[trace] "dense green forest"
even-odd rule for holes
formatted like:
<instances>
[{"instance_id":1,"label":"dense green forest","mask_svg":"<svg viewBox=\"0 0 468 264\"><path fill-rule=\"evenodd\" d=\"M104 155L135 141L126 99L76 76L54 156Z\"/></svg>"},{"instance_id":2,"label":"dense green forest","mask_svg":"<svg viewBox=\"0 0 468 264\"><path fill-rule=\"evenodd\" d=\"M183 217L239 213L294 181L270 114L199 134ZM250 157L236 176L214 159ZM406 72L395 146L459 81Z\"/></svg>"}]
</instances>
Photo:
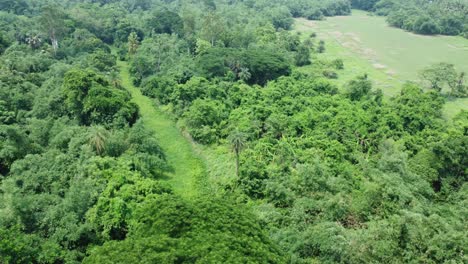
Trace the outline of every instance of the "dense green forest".
<instances>
[{"instance_id":1,"label":"dense green forest","mask_svg":"<svg viewBox=\"0 0 468 264\"><path fill-rule=\"evenodd\" d=\"M440 0L436 1L428 0L352 0L353 7L360 9L373 11L378 15L387 16L388 23L392 26L420 34L431 35L437 34L448 35L461 35L468 39L468 2L465 0Z\"/></svg>"},{"instance_id":2,"label":"dense green forest","mask_svg":"<svg viewBox=\"0 0 468 264\"><path fill-rule=\"evenodd\" d=\"M0 263L462 263L467 262L468 243L466 222L468 198L468 113L463 111L450 121L443 117L442 108L448 99L468 96L465 75L446 63L431 65L421 72L422 84L406 83L396 97L386 98L367 75L357 76L342 88L331 81L345 65L342 60L322 61L316 55L327 51L327 44L313 34L307 35L291 31L296 16L314 19L350 14L352 6L386 15L392 25L420 33L457 35L467 33L466 1L433 1L263 0L39 0L2 0L0 4ZM156 135L147 126L137 103L132 98L118 63L127 65L134 85L158 107L162 107L193 144L209 148L228 146L232 153L235 175L228 175L228 181L210 182L207 171L198 181L199 192L193 197L176 190L166 179L174 169ZM296 69L312 63L314 69L306 73ZM423 31L434 26L438 31Z\"/></svg>"}]
</instances>

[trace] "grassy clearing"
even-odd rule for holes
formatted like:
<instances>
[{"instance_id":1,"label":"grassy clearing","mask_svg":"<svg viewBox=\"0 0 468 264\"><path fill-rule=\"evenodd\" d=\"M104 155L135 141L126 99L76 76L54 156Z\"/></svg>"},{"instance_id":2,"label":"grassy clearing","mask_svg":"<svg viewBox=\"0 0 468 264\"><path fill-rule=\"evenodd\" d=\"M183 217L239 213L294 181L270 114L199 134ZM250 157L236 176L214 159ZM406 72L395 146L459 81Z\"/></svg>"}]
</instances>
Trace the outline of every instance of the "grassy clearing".
<instances>
[{"instance_id":1,"label":"grassy clearing","mask_svg":"<svg viewBox=\"0 0 468 264\"><path fill-rule=\"evenodd\" d=\"M339 85L346 83L357 75L367 73L374 82L376 87L382 89L387 96L392 96L399 92L401 85L407 81L417 81L419 72L426 66L439 62L446 62L454 64L458 71L468 72L468 40L460 37L442 36L421 36L388 26L384 17L371 16L365 12L354 10L352 16L333 17L323 21L309 21L305 19L297 19L295 29L306 34L313 32L318 33L318 38L326 41L326 52L317 56L321 60L343 59L345 63L345 69L338 72L340 78L336 81ZM447 103L445 113L447 117L452 117L462 109L468 110L468 99L451 100ZM301 70L307 71L307 67Z\"/></svg>"},{"instance_id":2,"label":"grassy clearing","mask_svg":"<svg viewBox=\"0 0 468 264\"><path fill-rule=\"evenodd\" d=\"M192 143L180 132L175 123L169 116L156 107L151 99L141 94L141 91L132 84L128 68L128 64L119 60L118 64L122 81L122 85L131 93L133 101L139 106L140 110L141 118L147 128L153 131L165 153L169 164L174 170L167 174L167 180L175 190L179 194L185 197L192 197L200 193L205 187L204 181L205 175L205 167L203 162L194 151Z\"/></svg>"},{"instance_id":3,"label":"grassy clearing","mask_svg":"<svg viewBox=\"0 0 468 264\"><path fill-rule=\"evenodd\" d=\"M235 156L233 152L230 148L228 144L223 144L221 145L211 146L207 146L197 145L196 149L199 154L204 158L205 163L207 166L207 173L209 181L211 188L219 188L228 184L236 180L236 175ZM218 189L212 189L213 192L218 193L223 192Z\"/></svg>"}]
</instances>

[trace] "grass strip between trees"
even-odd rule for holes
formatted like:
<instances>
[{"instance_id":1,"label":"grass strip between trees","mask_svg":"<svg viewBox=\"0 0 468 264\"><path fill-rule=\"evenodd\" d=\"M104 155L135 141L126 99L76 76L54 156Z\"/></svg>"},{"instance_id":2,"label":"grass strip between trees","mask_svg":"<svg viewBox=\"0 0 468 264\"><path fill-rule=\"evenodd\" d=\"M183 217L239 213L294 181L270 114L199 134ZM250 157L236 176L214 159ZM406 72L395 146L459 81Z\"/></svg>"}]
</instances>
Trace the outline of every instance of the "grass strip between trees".
<instances>
[{"instance_id":1,"label":"grass strip between trees","mask_svg":"<svg viewBox=\"0 0 468 264\"><path fill-rule=\"evenodd\" d=\"M166 154L167 161L173 171L167 174L167 180L178 194L187 197L193 197L199 194L201 189L205 173L205 167L201 159L195 153L192 147L192 143L184 137L177 127L175 122L165 113L158 108L151 99L143 95L139 89L133 85L129 72L129 65L124 61L118 61L118 64L123 87L131 93L133 100L139 107L141 118L147 128L152 131Z\"/></svg>"}]
</instances>

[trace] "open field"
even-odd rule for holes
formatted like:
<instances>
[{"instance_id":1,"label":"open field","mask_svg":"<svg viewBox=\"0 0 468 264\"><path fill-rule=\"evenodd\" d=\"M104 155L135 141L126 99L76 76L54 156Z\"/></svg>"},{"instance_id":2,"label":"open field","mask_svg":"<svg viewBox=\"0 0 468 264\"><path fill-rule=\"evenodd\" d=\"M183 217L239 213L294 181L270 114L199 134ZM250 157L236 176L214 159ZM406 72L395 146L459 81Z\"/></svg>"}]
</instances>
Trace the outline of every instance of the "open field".
<instances>
[{"instance_id":1,"label":"open field","mask_svg":"<svg viewBox=\"0 0 468 264\"><path fill-rule=\"evenodd\" d=\"M318 59L329 60L340 58L344 60L345 69L339 72L338 84L344 84L357 75L367 73L374 82L375 86L382 89L387 96L395 95L399 90L402 84L407 81L417 81L419 72L426 66L440 62L446 62L454 64L458 71L468 72L468 40L460 37L442 36L424 36L406 32L400 29L389 27L383 17L371 16L365 12L353 10L353 15L327 18L323 21L310 21L302 18L296 20L295 30L308 34L313 32L317 32L318 38L326 41L326 53L318 55ZM458 99L447 102L445 114L449 117L455 115L459 109L468 109L468 99Z\"/></svg>"}]
</instances>

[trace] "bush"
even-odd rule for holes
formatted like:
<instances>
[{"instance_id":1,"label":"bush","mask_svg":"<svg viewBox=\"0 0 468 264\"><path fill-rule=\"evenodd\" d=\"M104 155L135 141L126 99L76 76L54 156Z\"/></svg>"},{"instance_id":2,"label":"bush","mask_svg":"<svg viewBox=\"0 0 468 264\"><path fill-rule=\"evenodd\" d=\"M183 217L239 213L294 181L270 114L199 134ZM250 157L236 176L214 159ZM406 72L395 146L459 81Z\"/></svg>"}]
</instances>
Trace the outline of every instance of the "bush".
<instances>
[{"instance_id":1,"label":"bush","mask_svg":"<svg viewBox=\"0 0 468 264\"><path fill-rule=\"evenodd\" d=\"M98 50L93 53L89 54L87 58L89 64L97 69L102 72L108 72L112 70L116 65L116 56L102 50Z\"/></svg>"},{"instance_id":2,"label":"bush","mask_svg":"<svg viewBox=\"0 0 468 264\"><path fill-rule=\"evenodd\" d=\"M322 73L324 77L331 79L336 79L338 78L338 74L335 71L331 70L324 70Z\"/></svg>"},{"instance_id":3,"label":"bush","mask_svg":"<svg viewBox=\"0 0 468 264\"><path fill-rule=\"evenodd\" d=\"M189 127L189 130L194 139L201 143L206 144L210 144L215 142L218 138L221 130L220 127L221 123L227 118L227 114L225 105L222 102L213 100L205 99L196 99L193 103L189 109L186 114L187 123Z\"/></svg>"},{"instance_id":4,"label":"bush","mask_svg":"<svg viewBox=\"0 0 468 264\"><path fill-rule=\"evenodd\" d=\"M316 9L312 9L307 11L306 10L305 16L307 19L312 20L322 20L324 19L324 15L323 14L320 10Z\"/></svg>"},{"instance_id":5,"label":"bush","mask_svg":"<svg viewBox=\"0 0 468 264\"><path fill-rule=\"evenodd\" d=\"M82 125L100 124L111 125L115 120L119 126L132 125L136 120L138 116L138 109L136 105L130 102L130 95L128 92L111 87L107 81L101 76L90 70L72 69L65 74L63 86L67 106L69 113L77 118Z\"/></svg>"},{"instance_id":6,"label":"bush","mask_svg":"<svg viewBox=\"0 0 468 264\"><path fill-rule=\"evenodd\" d=\"M440 30L438 26L435 22L435 21L429 18L425 17L419 17L415 22L412 30L417 33L427 35L432 35L437 34L441 31Z\"/></svg>"},{"instance_id":7,"label":"bush","mask_svg":"<svg viewBox=\"0 0 468 264\"><path fill-rule=\"evenodd\" d=\"M344 63L342 59L336 59L332 61L331 64L335 69L340 70L344 69Z\"/></svg>"},{"instance_id":8,"label":"bush","mask_svg":"<svg viewBox=\"0 0 468 264\"><path fill-rule=\"evenodd\" d=\"M158 99L160 103L165 104L169 103L171 95L174 89L177 84L172 78L168 77L157 76L153 76L146 79L142 82L141 89L143 94L152 98Z\"/></svg>"}]
</instances>

